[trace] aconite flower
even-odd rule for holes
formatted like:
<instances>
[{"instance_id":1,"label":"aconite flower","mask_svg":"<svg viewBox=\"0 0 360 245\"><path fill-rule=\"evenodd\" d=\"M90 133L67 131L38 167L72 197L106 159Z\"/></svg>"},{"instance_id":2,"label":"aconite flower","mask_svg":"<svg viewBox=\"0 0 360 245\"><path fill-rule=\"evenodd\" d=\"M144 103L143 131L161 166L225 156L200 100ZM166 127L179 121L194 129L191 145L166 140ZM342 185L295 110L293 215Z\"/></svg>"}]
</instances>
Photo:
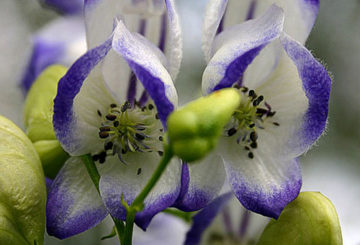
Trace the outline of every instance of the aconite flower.
<instances>
[{"instance_id":1,"label":"aconite flower","mask_svg":"<svg viewBox=\"0 0 360 245\"><path fill-rule=\"evenodd\" d=\"M56 135L62 146L71 156L59 173L49 189L47 207L47 229L48 233L62 239L79 233L97 225L109 212L114 218L125 220L126 211L122 204L122 199L130 204L144 187L160 160L163 153L163 143L166 117L177 107L177 94L172 81L175 77L181 60L181 38L178 17L172 0L165 1L159 6L154 4L154 9L144 9L132 2L114 1L90 1L85 1L85 15L89 50L73 64L58 85L58 92L54 102L54 112L53 123ZM144 202L145 208L137 214L135 222L145 230L153 216L174 203L180 192L181 165L175 158ZM100 196L92 182L80 157L89 153L95 162L101 177L99 185ZM144 37L155 32L159 35L153 43ZM134 29L139 33L131 33L124 24ZM157 33L151 29L156 20Z\"/></svg>"},{"instance_id":2,"label":"aconite flower","mask_svg":"<svg viewBox=\"0 0 360 245\"><path fill-rule=\"evenodd\" d=\"M224 129L216 150L203 160L194 164L184 165L182 181L189 184L183 186L182 194L177 203L177 207L187 211L202 208L216 196L227 179L234 193L245 208L264 215L277 218L284 207L298 195L301 185L301 173L297 158L312 146L325 129L327 118L331 79L324 68L302 44L307 37L316 17L318 1L264 1L247 1L249 10L237 9L245 13L243 23L228 26L228 13L238 11L232 7L226 8L227 1L214 0L209 3L205 16L203 49L208 63L203 75L202 88L204 95L221 89L231 87L237 88L241 96L241 102ZM264 7L272 2L279 3L284 9L272 4L264 13Z\"/></svg>"}]
</instances>

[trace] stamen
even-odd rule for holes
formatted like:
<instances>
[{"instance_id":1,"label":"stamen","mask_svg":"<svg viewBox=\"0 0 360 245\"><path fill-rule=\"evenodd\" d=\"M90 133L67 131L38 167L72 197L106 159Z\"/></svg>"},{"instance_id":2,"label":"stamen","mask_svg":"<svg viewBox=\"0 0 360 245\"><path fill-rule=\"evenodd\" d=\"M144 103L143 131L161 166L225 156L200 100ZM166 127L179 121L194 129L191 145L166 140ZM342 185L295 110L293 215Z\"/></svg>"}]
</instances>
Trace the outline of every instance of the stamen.
<instances>
[{"instance_id":1,"label":"stamen","mask_svg":"<svg viewBox=\"0 0 360 245\"><path fill-rule=\"evenodd\" d=\"M106 115L106 119L111 120L109 121L113 121L117 118L116 115L111 114L107 114L109 115Z\"/></svg>"},{"instance_id":2,"label":"stamen","mask_svg":"<svg viewBox=\"0 0 360 245\"><path fill-rule=\"evenodd\" d=\"M101 118L102 114L100 110L99 110L97 110L98 117L99 115Z\"/></svg>"},{"instance_id":3,"label":"stamen","mask_svg":"<svg viewBox=\"0 0 360 245\"><path fill-rule=\"evenodd\" d=\"M234 128L232 128L227 131L228 136L234 136L232 135L236 134L237 130Z\"/></svg>"},{"instance_id":4,"label":"stamen","mask_svg":"<svg viewBox=\"0 0 360 245\"><path fill-rule=\"evenodd\" d=\"M142 169L140 168L138 168L137 173L137 175L140 175L142 171Z\"/></svg>"},{"instance_id":5,"label":"stamen","mask_svg":"<svg viewBox=\"0 0 360 245\"><path fill-rule=\"evenodd\" d=\"M251 152L249 152L248 155L249 158L252 159L254 158L254 154Z\"/></svg>"}]
</instances>

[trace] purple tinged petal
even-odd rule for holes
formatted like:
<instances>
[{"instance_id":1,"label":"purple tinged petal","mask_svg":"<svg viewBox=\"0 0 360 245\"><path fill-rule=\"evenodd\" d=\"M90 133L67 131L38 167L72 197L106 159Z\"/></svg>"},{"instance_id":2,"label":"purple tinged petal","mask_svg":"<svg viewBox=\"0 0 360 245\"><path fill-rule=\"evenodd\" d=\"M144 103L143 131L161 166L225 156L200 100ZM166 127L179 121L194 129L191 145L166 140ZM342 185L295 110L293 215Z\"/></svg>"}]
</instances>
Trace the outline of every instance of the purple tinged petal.
<instances>
[{"instance_id":1,"label":"purple tinged petal","mask_svg":"<svg viewBox=\"0 0 360 245\"><path fill-rule=\"evenodd\" d=\"M83 8L84 0L44 0L45 4L46 4L65 14L81 14L83 10Z\"/></svg>"},{"instance_id":2,"label":"purple tinged petal","mask_svg":"<svg viewBox=\"0 0 360 245\"><path fill-rule=\"evenodd\" d=\"M137 38L137 36L133 35L129 32L120 20L114 34L113 44L113 49L118 53L126 60L130 67L137 77L142 83L144 87L154 102L157 107L159 117L165 126L167 117L174 109L177 104L177 94L171 78L169 74L156 55L153 51Z\"/></svg>"},{"instance_id":3,"label":"purple tinged petal","mask_svg":"<svg viewBox=\"0 0 360 245\"><path fill-rule=\"evenodd\" d=\"M47 233L60 239L64 239L82 232L94 227L104 219L108 214L95 187L92 182L80 158L72 157L65 164L53 182L49 189L46 209L47 225Z\"/></svg>"},{"instance_id":4,"label":"purple tinged petal","mask_svg":"<svg viewBox=\"0 0 360 245\"><path fill-rule=\"evenodd\" d=\"M84 81L88 76L92 70L99 62L103 60L111 48L111 39L109 39L101 45L95 48L90 50L76 61L70 68L64 77L59 82L57 95L54 101L54 111L53 122L54 128L57 138L65 149L74 149L77 143L73 135L72 129L76 121L73 111L73 104L75 96L79 93Z\"/></svg>"},{"instance_id":5,"label":"purple tinged petal","mask_svg":"<svg viewBox=\"0 0 360 245\"><path fill-rule=\"evenodd\" d=\"M202 236L204 232L211 224L217 215L230 200L233 195L232 193L227 193L220 196L217 198L207 206L196 214L193 218L193 224L191 228L188 232L186 236L185 245L196 245L200 243Z\"/></svg>"},{"instance_id":6,"label":"purple tinged petal","mask_svg":"<svg viewBox=\"0 0 360 245\"><path fill-rule=\"evenodd\" d=\"M289 163L287 169L283 169L282 172L284 172L285 178L282 183L278 183L266 182L266 178L263 183L253 183L251 176L246 176L239 172L228 167L228 177L234 193L245 208L251 211L277 219L286 205L296 198L300 191L302 183L300 167L297 158L292 160L288 160Z\"/></svg>"},{"instance_id":7,"label":"purple tinged petal","mask_svg":"<svg viewBox=\"0 0 360 245\"><path fill-rule=\"evenodd\" d=\"M264 15L256 19L248 21L224 31L217 36L214 44L213 51L216 51L205 70L203 76L202 88L204 94L207 94L222 88L230 87L242 77L247 67L265 46L280 36L283 28L284 16L283 10L273 4Z\"/></svg>"},{"instance_id":8,"label":"purple tinged petal","mask_svg":"<svg viewBox=\"0 0 360 245\"><path fill-rule=\"evenodd\" d=\"M307 150L321 135L325 130L328 113L328 108L331 85L331 79L328 74L328 73L321 63L317 61L307 49L299 43L285 34L281 38L282 44L286 52L296 66L300 77L303 83L303 88L309 101L309 107L304 117L304 123L299 133L300 139L300 143L294 141L294 144L299 144L302 151Z\"/></svg>"},{"instance_id":9,"label":"purple tinged petal","mask_svg":"<svg viewBox=\"0 0 360 245\"><path fill-rule=\"evenodd\" d=\"M64 44L60 43L49 43L44 40L39 39L35 40L30 60L25 70L25 73L23 77L21 82L21 86L26 94L35 80L45 68L52 64L58 63L63 55L65 50Z\"/></svg>"}]
</instances>

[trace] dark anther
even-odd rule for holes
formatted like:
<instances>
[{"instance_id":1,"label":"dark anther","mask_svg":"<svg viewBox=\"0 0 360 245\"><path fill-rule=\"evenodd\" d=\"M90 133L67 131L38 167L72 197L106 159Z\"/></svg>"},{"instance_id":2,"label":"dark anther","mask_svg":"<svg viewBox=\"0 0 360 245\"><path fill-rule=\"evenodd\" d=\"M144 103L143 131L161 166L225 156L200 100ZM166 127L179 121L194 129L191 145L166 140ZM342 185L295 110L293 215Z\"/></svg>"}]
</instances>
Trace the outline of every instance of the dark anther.
<instances>
[{"instance_id":1,"label":"dark anther","mask_svg":"<svg viewBox=\"0 0 360 245\"><path fill-rule=\"evenodd\" d=\"M236 84L234 86L235 89L240 89L241 88L240 85Z\"/></svg>"},{"instance_id":2,"label":"dark anther","mask_svg":"<svg viewBox=\"0 0 360 245\"><path fill-rule=\"evenodd\" d=\"M158 119L159 119L159 117L158 113L156 113L155 118Z\"/></svg>"},{"instance_id":3,"label":"dark anther","mask_svg":"<svg viewBox=\"0 0 360 245\"><path fill-rule=\"evenodd\" d=\"M97 110L98 117L99 115L101 118L102 114L100 110L99 110Z\"/></svg>"},{"instance_id":4,"label":"dark anther","mask_svg":"<svg viewBox=\"0 0 360 245\"><path fill-rule=\"evenodd\" d=\"M140 175L142 171L142 169L140 168L138 168L137 173L137 175Z\"/></svg>"},{"instance_id":5,"label":"dark anther","mask_svg":"<svg viewBox=\"0 0 360 245\"><path fill-rule=\"evenodd\" d=\"M131 105L129 101L127 101L122 105L121 110L121 112L124 112L131 107Z\"/></svg>"},{"instance_id":6,"label":"dark anther","mask_svg":"<svg viewBox=\"0 0 360 245\"><path fill-rule=\"evenodd\" d=\"M114 121L113 125L115 126L113 127L118 127L119 125L119 121Z\"/></svg>"},{"instance_id":7,"label":"dark anther","mask_svg":"<svg viewBox=\"0 0 360 245\"><path fill-rule=\"evenodd\" d=\"M248 155L249 158L252 159L254 158L254 154L251 152L249 152Z\"/></svg>"},{"instance_id":8,"label":"dark anther","mask_svg":"<svg viewBox=\"0 0 360 245\"><path fill-rule=\"evenodd\" d=\"M109 105L111 106L109 107L114 108L118 106L114 103L113 103Z\"/></svg>"},{"instance_id":9,"label":"dark anther","mask_svg":"<svg viewBox=\"0 0 360 245\"><path fill-rule=\"evenodd\" d=\"M99 160L99 156L97 154L92 156L93 161L95 161Z\"/></svg>"},{"instance_id":10,"label":"dark anther","mask_svg":"<svg viewBox=\"0 0 360 245\"><path fill-rule=\"evenodd\" d=\"M121 151L122 154L126 154L127 152L127 150L123 148Z\"/></svg>"},{"instance_id":11,"label":"dark anther","mask_svg":"<svg viewBox=\"0 0 360 245\"><path fill-rule=\"evenodd\" d=\"M270 111L267 113L267 117L273 117L276 113L276 111Z\"/></svg>"},{"instance_id":12,"label":"dark anther","mask_svg":"<svg viewBox=\"0 0 360 245\"><path fill-rule=\"evenodd\" d=\"M107 142L104 147L105 150L109 150L113 148L113 144L110 140L110 142Z\"/></svg>"},{"instance_id":13,"label":"dark anther","mask_svg":"<svg viewBox=\"0 0 360 245\"><path fill-rule=\"evenodd\" d=\"M99 155L99 161L100 163L104 163L106 159L106 152L101 152Z\"/></svg>"},{"instance_id":14,"label":"dark anther","mask_svg":"<svg viewBox=\"0 0 360 245\"><path fill-rule=\"evenodd\" d=\"M252 123L248 126L251 128L252 128L256 125L253 123Z\"/></svg>"},{"instance_id":15,"label":"dark anther","mask_svg":"<svg viewBox=\"0 0 360 245\"><path fill-rule=\"evenodd\" d=\"M112 114L108 114L107 116L106 114L106 119L111 120L109 121L114 121L117 117L117 116Z\"/></svg>"},{"instance_id":16,"label":"dark anther","mask_svg":"<svg viewBox=\"0 0 360 245\"><path fill-rule=\"evenodd\" d=\"M104 127L100 127L100 132L109 131L112 129L108 126L102 126Z\"/></svg>"},{"instance_id":17,"label":"dark anther","mask_svg":"<svg viewBox=\"0 0 360 245\"><path fill-rule=\"evenodd\" d=\"M232 128L227 131L228 136L234 136L232 135L236 134L237 130L234 128Z\"/></svg>"},{"instance_id":18,"label":"dark anther","mask_svg":"<svg viewBox=\"0 0 360 245\"><path fill-rule=\"evenodd\" d=\"M253 106L257 106L263 101L264 97L263 96L259 96L256 100L253 101Z\"/></svg>"},{"instance_id":19,"label":"dark anther","mask_svg":"<svg viewBox=\"0 0 360 245\"><path fill-rule=\"evenodd\" d=\"M141 110L143 113L146 109L146 107L142 107Z\"/></svg>"},{"instance_id":20,"label":"dark anther","mask_svg":"<svg viewBox=\"0 0 360 245\"><path fill-rule=\"evenodd\" d=\"M254 90L250 90L249 92L249 96L252 97L254 97L255 93L255 91Z\"/></svg>"},{"instance_id":21,"label":"dark anther","mask_svg":"<svg viewBox=\"0 0 360 245\"><path fill-rule=\"evenodd\" d=\"M273 122L273 123L275 126L279 126L281 125L277 122Z\"/></svg>"},{"instance_id":22,"label":"dark anther","mask_svg":"<svg viewBox=\"0 0 360 245\"><path fill-rule=\"evenodd\" d=\"M241 90L244 94L245 93L249 90L247 87L242 87Z\"/></svg>"},{"instance_id":23,"label":"dark anther","mask_svg":"<svg viewBox=\"0 0 360 245\"><path fill-rule=\"evenodd\" d=\"M149 104L148 107L149 110L151 110L155 107L151 104Z\"/></svg>"},{"instance_id":24,"label":"dark anther","mask_svg":"<svg viewBox=\"0 0 360 245\"><path fill-rule=\"evenodd\" d=\"M159 156L163 156L163 151L158 151Z\"/></svg>"},{"instance_id":25,"label":"dark anther","mask_svg":"<svg viewBox=\"0 0 360 245\"><path fill-rule=\"evenodd\" d=\"M256 110L256 114L260 114L260 116L264 115L264 114L268 113L268 110L261 108L257 108Z\"/></svg>"},{"instance_id":26,"label":"dark anther","mask_svg":"<svg viewBox=\"0 0 360 245\"><path fill-rule=\"evenodd\" d=\"M158 141L163 141L163 137L161 136L160 135L158 139L160 140Z\"/></svg>"},{"instance_id":27,"label":"dark anther","mask_svg":"<svg viewBox=\"0 0 360 245\"><path fill-rule=\"evenodd\" d=\"M250 144L251 148L255 148L253 149L257 148L257 143L255 142L253 142Z\"/></svg>"},{"instance_id":28,"label":"dark anther","mask_svg":"<svg viewBox=\"0 0 360 245\"><path fill-rule=\"evenodd\" d=\"M145 139L145 136L141 134L137 133L135 135L136 139L141 141Z\"/></svg>"},{"instance_id":29,"label":"dark anther","mask_svg":"<svg viewBox=\"0 0 360 245\"><path fill-rule=\"evenodd\" d=\"M163 132L163 129L159 129L160 132Z\"/></svg>"},{"instance_id":30,"label":"dark anther","mask_svg":"<svg viewBox=\"0 0 360 245\"><path fill-rule=\"evenodd\" d=\"M246 149L244 150L249 150L251 149L247 146L243 147Z\"/></svg>"},{"instance_id":31,"label":"dark anther","mask_svg":"<svg viewBox=\"0 0 360 245\"><path fill-rule=\"evenodd\" d=\"M250 133L250 139L252 142L256 142L257 138L257 135L254 131Z\"/></svg>"},{"instance_id":32,"label":"dark anther","mask_svg":"<svg viewBox=\"0 0 360 245\"><path fill-rule=\"evenodd\" d=\"M99 137L103 139L108 137L109 135L110 134L106 131L103 131L99 132Z\"/></svg>"}]
</instances>

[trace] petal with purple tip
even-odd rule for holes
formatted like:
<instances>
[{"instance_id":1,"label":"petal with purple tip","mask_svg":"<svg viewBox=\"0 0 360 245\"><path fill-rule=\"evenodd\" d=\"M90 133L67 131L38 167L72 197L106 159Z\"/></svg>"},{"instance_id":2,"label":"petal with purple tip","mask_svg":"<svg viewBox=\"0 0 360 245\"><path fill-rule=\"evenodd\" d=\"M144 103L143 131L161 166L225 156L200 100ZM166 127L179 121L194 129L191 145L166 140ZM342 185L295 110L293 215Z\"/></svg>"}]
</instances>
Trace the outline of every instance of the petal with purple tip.
<instances>
[{"instance_id":1,"label":"petal with purple tip","mask_svg":"<svg viewBox=\"0 0 360 245\"><path fill-rule=\"evenodd\" d=\"M253 152L253 158L248 157L248 152L230 138L224 138L221 143L223 154L227 176L232 187L234 193L246 209L270 217L277 218L280 214L283 208L297 196L301 187L301 172L297 159L291 159L281 158L275 154L268 154L266 147L260 147Z\"/></svg>"},{"instance_id":2,"label":"petal with purple tip","mask_svg":"<svg viewBox=\"0 0 360 245\"><path fill-rule=\"evenodd\" d=\"M218 35L214 43L214 49L216 52L210 61L204 72L202 84L203 93L207 94L222 88L230 87L241 77L248 66L264 47L272 41L280 36L282 29L284 19L284 15L282 10L274 5L273 4L264 15L257 19L251 20L225 31Z\"/></svg>"},{"instance_id":3,"label":"petal with purple tip","mask_svg":"<svg viewBox=\"0 0 360 245\"><path fill-rule=\"evenodd\" d=\"M126 211L121 202L121 196L129 205L144 187L156 168L160 160L159 154L155 152L149 153L135 153L127 152L123 157L123 161L128 164L121 163L117 157L108 157L107 160L99 169L101 177L100 182L100 191L105 205L112 216L125 221L126 215ZM143 210L137 214L135 223L143 229L146 229L153 216L173 204L178 196L180 191L180 160L174 159L170 163L158 182L145 200L145 206Z\"/></svg>"},{"instance_id":4,"label":"petal with purple tip","mask_svg":"<svg viewBox=\"0 0 360 245\"><path fill-rule=\"evenodd\" d=\"M48 191L48 195L46 211L47 221L47 230L48 234L56 237L62 239L78 234L95 226L105 218L108 213L103 205L101 198L90 178L82 161L79 157L71 157L65 164L53 182Z\"/></svg>"},{"instance_id":5,"label":"petal with purple tip","mask_svg":"<svg viewBox=\"0 0 360 245\"><path fill-rule=\"evenodd\" d=\"M80 14L82 13L84 1L82 0L43 0L46 4L54 8L62 13L67 14Z\"/></svg>"},{"instance_id":6,"label":"petal with purple tip","mask_svg":"<svg viewBox=\"0 0 360 245\"><path fill-rule=\"evenodd\" d=\"M115 51L125 59L152 99L157 107L159 117L165 126L167 116L177 107L177 93L171 78L169 74L155 53L143 42L139 41L136 35L131 34L120 20L114 33L114 37L112 46Z\"/></svg>"},{"instance_id":7,"label":"petal with purple tip","mask_svg":"<svg viewBox=\"0 0 360 245\"><path fill-rule=\"evenodd\" d=\"M220 196L199 212L193 217L193 224L191 228L186 235L185 245L195 245L200 244L201 239L204 232L211 224L214 220L217 215L230 200L233 195L232 193L227 193Z\"/></svg>"},{"instance_id":8,"label":"petal with purple tip","mask_svg":"<svg viewBox=\"0 0 360 245\"><path fill-rule=\"evenodd\" d=\"M98 129L101 124L101 118L98 114L98 110L105 114L110 104L115 102L105 84L101 74L100 63L108 53L111 47L111 38L103 44L89 51L76 61L70 68L63 78L59 82L57 95L54 101L54 111L53 122L54 128L57 138L65 150L72 155L81 155L97 151L103 147L98 135Z\"/></svg>"},{"instance_id":9,"label":"petal with purple tip","mask_svg":"<svg viewBox=\"0 0 360 245\"><path fill-rule=\"evenodd\" d=\"M83 22L82 18L76 17L69 17L65 18L59 18L51 22L36 33L33 39L33 48L32 53L21 82L22 88L27 92L38 75L48 66L52 64L61 64L67 66L69 66L86 51L85 30L83 26Z\"/></svg>"},{"instance_id":10,"label":"petal with purple tip","mask_svg":"<svg viewBox=\"0 0 360 245\"><path fill-rule=\"evenodd\" d=\"M320 62L316 60L308 50L298 42L294 40L288 35L284 34L281 38L282 44L287 54L296 66L300 79L301 77L303 89L309 101L309 105L303 120L303 124L297 135L300 139L292 143L303 151L307 150L321 135L324 132L326 125L328 113L328 108L331 85L331 79L326 70Z\"/></svg>"},{"instance_id":11,"label":"petal with purple tip","mask_svg":"<svg viewBox=\"0 0 360 245\"><path fill-rule=\"evenodd\" d=\"M226 176L222 160L219 156L214 153L210 154L204 159L189 165L185 165L182 172L182 188L187 188L180 194L179 198L174 206L184 211L195 211L200 209L204 207L216 197L220 191L225 181Z\"/></svg>"}]
</instances>

